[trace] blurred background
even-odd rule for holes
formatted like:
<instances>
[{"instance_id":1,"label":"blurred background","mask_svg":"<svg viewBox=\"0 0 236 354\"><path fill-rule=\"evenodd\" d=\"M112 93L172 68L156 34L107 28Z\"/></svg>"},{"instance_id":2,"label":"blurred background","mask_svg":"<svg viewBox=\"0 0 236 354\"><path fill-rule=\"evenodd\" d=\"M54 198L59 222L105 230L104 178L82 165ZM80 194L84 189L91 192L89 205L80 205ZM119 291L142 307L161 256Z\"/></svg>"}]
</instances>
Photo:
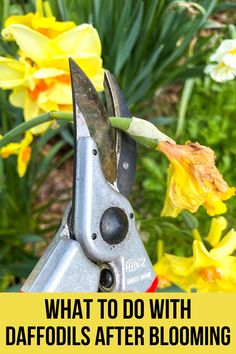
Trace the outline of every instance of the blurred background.
<instances>
[{"instance_id":1,"label":"blurred background","mask_svg":"<svg viewBox=\"0 0 236 354\"><path fill-rule=\"evenodd\" d=\"M124 93L133 115L149 120L182 145L189 140L211 147L217 156L217 166L230 186L236 185L236 118L236 81L232 80L219 84L203 73L210 56L224 39L236 39L236 1L204 0L200 1L136 0L48 0L55 18L60 21L73 20L76 24L91 23L98 30L102 45L103 66L114 74ZM0 291L18 291L22 282L29 274L54 234L71 195L73 158L73 133L70 125L65 123L57 129L50 129L34 141L31 161L25 176L21 178L17 175L14 156L0 161ZM136 180L130 199L136 213L137 226L153 263L157 261L157 241L162 239L165 252L181 256L190 256L192 252L192 229L198 228L202 236L207 235L211 220L201 208L195 215L185 212L175 219L160 217L166 190L166 170L169 162L157 152L138 146L138 159ZM23 121L22 110L11 106L8 99L9 91L0 90L0 131L2 135ZM22 15L36 11L35 1L0 0L1 30L5 21L10 15ZM0 55L7 57L16 55L17 47L14 42L0 40ZM236 202L233 198L228 204L227 220L229 229L236 226Z\"/></svg>"}]
</instances>

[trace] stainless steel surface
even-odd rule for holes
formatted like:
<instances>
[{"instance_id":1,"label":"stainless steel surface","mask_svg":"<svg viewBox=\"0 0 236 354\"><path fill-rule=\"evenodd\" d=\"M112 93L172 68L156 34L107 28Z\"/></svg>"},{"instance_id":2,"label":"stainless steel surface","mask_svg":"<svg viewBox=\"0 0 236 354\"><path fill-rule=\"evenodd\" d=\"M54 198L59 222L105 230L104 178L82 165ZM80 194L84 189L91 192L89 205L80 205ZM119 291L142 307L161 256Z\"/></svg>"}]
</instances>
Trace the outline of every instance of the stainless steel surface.
<instances>
[{"instance_id":1,"label":"stainless steel surface","mask_svg":"<svg viewBox=\"0 0 236 354\"><path fill-rule=\"evenodd\" d=\"M116 130L116 141L117 163L117 187L120 192L126 197L130 194L134 181L135 177L137 154L136 149L136 145L135 141L126 134L120 131L121 130ZM104 87L107 104L108 112L109 116L126 117L130 117L131 115L124 97L115 79L112 74L108 70L105 73Z\"/></svg>"},{"instance_id":2,"label":"stainless steel surface","mask_svg":"<svg viewBox=\"0 0 236 354\"><path fill-rule=\"evenodd\" d=\"M91 259L98 263L108 263L113 270L115 275L115 286L113 291L145 291L150 285L155 277L154 271L145 249L136 229L134 217L134 212L128 200L121 194L114 189L106 180L102 171L99 157L99 153L95 154L93 152L98 150L96 144L92 138L80 138L77 144L77 152L76 171L77 181L75 191L75 198L74 213L72 214L75 239L80 243L85 254ZM129 221L127 237L121 243L112 245L105 242L100 232L100 222L103 214L109 207L117 207L122 209L127 215Z\"/></svg>"},{"instance_id":3,"label":"stainless steel surface","mask_svg":"<svg viewBox=\"0 0 236 354\"><path fill-rule=\"evenodd\" d=\"M109 280L115 280L108 287L99 286L102 291L146 291L156 277L150 261L136 229L133 210L129 202L116 188L116 177L122 193L128 194L133 182L135 166L132 161L134 151L125 150L127 146L134 146L122 140L123 136L118 135L118 145L115 151L114 138L111 128L107 123L107 117L106 112L96 92L87 78L71 59L70 63L72 78L74 115L76 131L75 136L75 155L73 200L66 210L60 226L52 242L23 286L22 291L35 292L98 292L101 272L108 271L108 276L112 275ZM118 208L121 220L125 220L124 226L122 238L119 238L120 234L116 232L106 233L107 217L114 214L106 213L109 208ZM126 109L120 92L115 85L112 77L108 75L110 82L108 86L111 88L110 98L114 101L114 112L119 116ZM116 152L119 156L118 165L118 178L116 167ZM106 238L111 235L115 239L111 241ZM126 177L122 181L122 174L127 172ZM95 126L95 119L97 126L96 131L92 131ZM130 176L131 182L126 179Z\"/></svg>"},{"instance_id":4,"label":"stainless steel surface","mask_svg":"<svg viewBox=\"0 0 236 354\"><path fill-rule=\"evenodd\" d=\"M95 89L90 81L85 74L72 59L69 59L72 82L72 91L75 120L79 108L80 114L84 117L91 135L97 143L100 155L103 172L107 180L111 183L115 182L117 175L117 165L115 145L115 133L110 124L106 110L101 101Z\"/></svg>"},{"instance_id":5,"label":"stainless steel surface","mask_svg":"<svg viewBox=\"0 0 236 354\"><path fill-rule=\"evenodd\" d=\"M69 234L67 222L70 206L69 206L66 211L60 227L53 240L26 281L21 290L25 292L97 292L98 290L100 275L100 268L86 257L79 243L69 238Z\"/></svg>"}]
</instances>

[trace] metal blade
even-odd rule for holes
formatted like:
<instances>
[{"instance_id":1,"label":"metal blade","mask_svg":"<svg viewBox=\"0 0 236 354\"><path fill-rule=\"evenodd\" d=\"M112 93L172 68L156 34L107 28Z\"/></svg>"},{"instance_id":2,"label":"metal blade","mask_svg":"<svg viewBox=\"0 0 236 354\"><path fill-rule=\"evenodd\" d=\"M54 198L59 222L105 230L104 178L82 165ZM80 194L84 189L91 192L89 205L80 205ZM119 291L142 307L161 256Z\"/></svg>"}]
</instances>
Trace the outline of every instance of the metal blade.
<instances>
[{"instance_id":1,"label":"metal blade","mask_svg":"<svg viewBox=\"0 0 236 354\"><path fill-rule=\"evenodd\" d=\"M134 182L135 175L137 154L136 151L136 145L135 141L126 134L117 129L116 134L116 148L118 161L117 162L117 186L120 192L126 197L130 194L132 186ZM115 79L112 74L108 71L106 71L104 84L106 100L107 100L108 112L109 116L129 117L131 115L129 111L124 97Z\"/></svg>"},{"instance_id":2,"label":"metal blade","mask_svg":"<svg viewBox=\"0 0 236 354\"><path fill-rule=\"evenodd\" d=\"M79 129L78 122L81 122L83 117L86 122L90 134L97 144L104 177L112 184L116 181L117 173L117 167L115 135L114 131L110 124L106 110L101 101L94 87L85 74L71 58L69 60L71 76L74 115L76 131L76 140L81 136Z\"/></svg>"}]
</instances>

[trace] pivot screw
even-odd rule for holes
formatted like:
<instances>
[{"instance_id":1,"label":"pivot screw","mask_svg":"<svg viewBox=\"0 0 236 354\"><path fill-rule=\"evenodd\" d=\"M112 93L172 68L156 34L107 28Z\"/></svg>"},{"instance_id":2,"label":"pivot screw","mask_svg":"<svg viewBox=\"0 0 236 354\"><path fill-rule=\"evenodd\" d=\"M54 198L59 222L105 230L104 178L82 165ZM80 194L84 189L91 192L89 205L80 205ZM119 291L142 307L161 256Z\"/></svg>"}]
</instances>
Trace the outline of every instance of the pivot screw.
<instances>
[{"instance_id":1,"label":"pivot screw","mask_svg":"<svg viewBox=\"0 0 236 354\"><path fill-rule=\"evenodd\" d=\"M118 244L123 241L127 234L128 230L128 219L125 212L121 209L117 207L111 207L106 210L103 214L100 223L100 232L105 242L106 242L111 245Z\"/></svg>"},{"instance_id":2,"label":"pivot screw","mask_svg":"<svg viewBox=\"0 0 236 354\"><path fill-rule=\"evenodd\" d=\"M100 289L103 291L110 291L112 289L114 282L114 277L113 273L110 269L106 268L104 268L101 270L100 283Z\"/></svg>"}]
</instances>

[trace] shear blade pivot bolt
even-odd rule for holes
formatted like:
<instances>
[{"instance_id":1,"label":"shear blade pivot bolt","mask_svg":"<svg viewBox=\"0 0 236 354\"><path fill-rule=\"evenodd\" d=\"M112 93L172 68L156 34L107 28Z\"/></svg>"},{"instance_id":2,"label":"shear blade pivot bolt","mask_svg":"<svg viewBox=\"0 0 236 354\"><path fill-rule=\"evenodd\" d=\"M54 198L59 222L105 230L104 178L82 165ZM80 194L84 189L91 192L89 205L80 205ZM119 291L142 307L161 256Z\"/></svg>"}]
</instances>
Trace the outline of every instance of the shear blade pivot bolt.
<instances>
[{"instance_id":1,"label":"shear blade pivot bolt","mask_svg":"<svg viewBox=\"0 0 236 354\"><path fill-rule=\"evenodd\" d=\"M128 230L128 219L124 211L121 209L117 207L111 207L106 210L103 214L100 223L100 232L105 242L106 242L111 245L117 244L123 241L127 234Z\"/></svg>"},{"instance_id":2,"label":"shear blade pivot bolt","mask_svg":"<svg viewBox=\"0 0 236 354\"><path fill-rule=\"evenodd\" d=\"M112 271L109 269L105 268L101 270L100 285L101 290L105 291L109 291L112 287L114 282L114 277Z\"/></svg>"}]
</instances>

